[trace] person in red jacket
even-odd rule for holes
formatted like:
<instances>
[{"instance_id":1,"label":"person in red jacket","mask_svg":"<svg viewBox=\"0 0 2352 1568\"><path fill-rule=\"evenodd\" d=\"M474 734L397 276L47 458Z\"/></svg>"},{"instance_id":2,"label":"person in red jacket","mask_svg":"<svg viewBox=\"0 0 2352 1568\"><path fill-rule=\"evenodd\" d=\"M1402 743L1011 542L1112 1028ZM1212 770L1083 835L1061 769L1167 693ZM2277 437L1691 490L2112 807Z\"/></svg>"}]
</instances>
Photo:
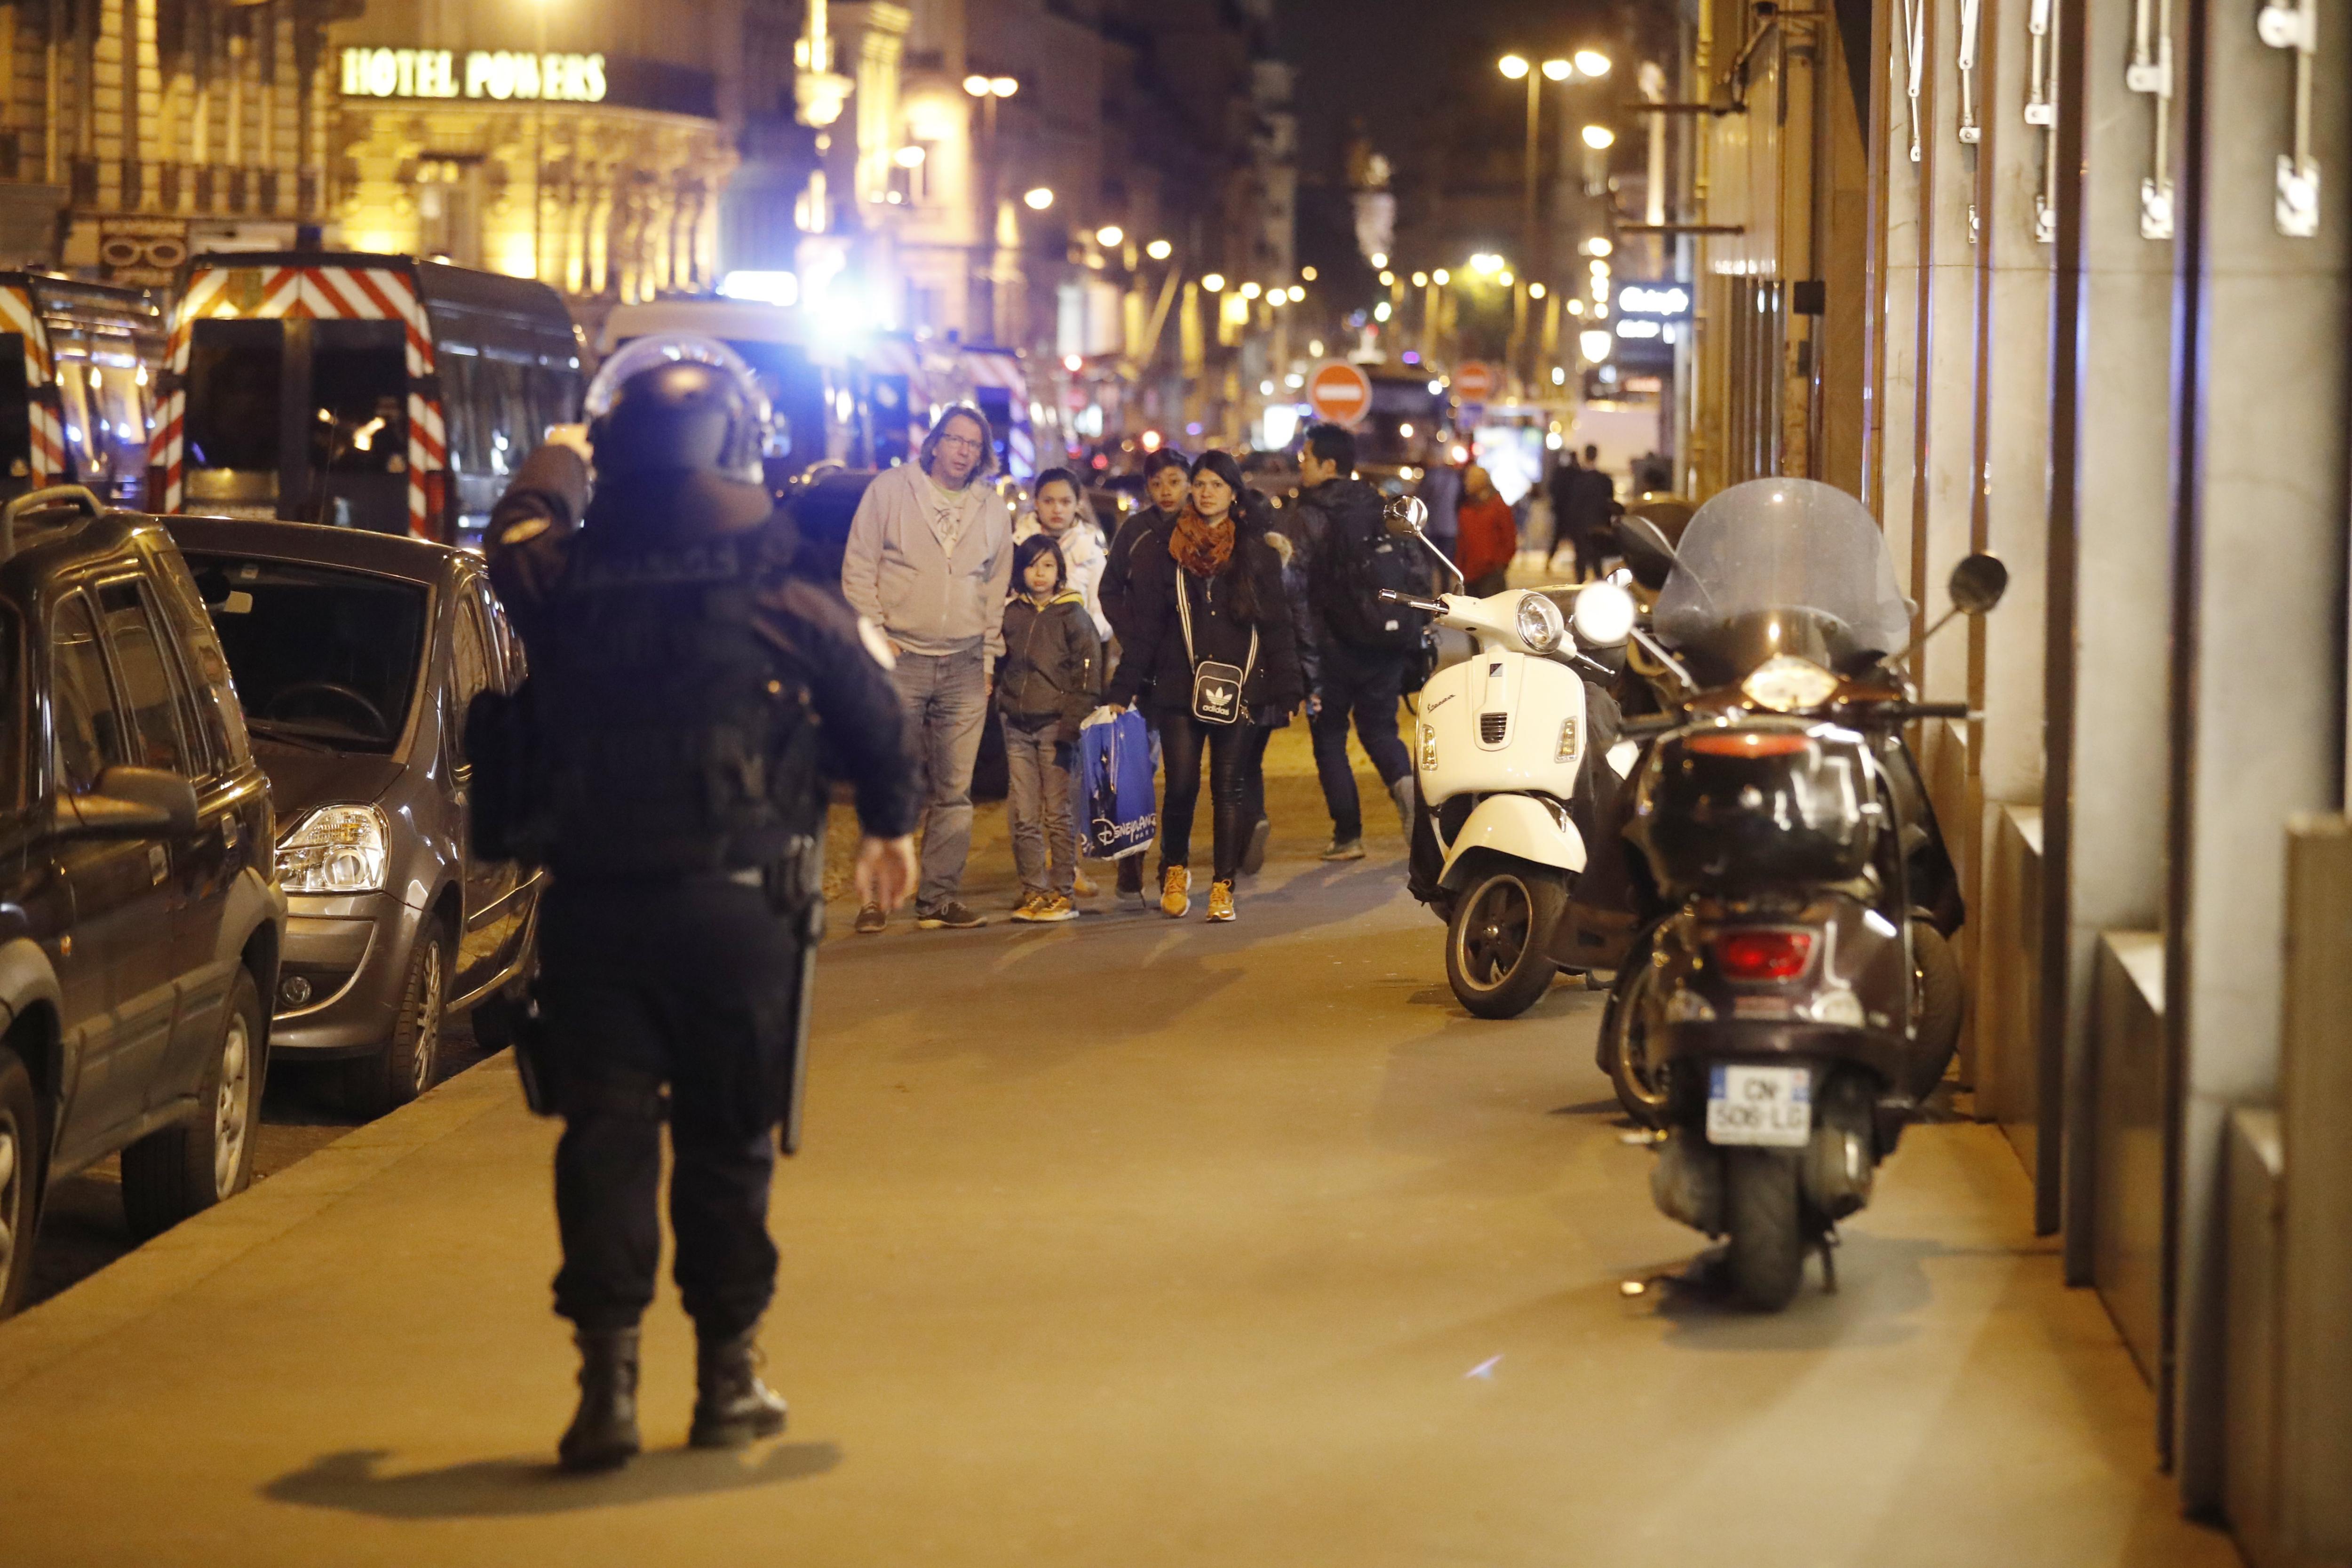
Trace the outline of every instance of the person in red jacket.
<instances>
[{"instance_id":1,"label":"person in red jacket","mask_svg":"<svg viewBox=\"0 0 2352 1568\"><path fill-rule=\"evenodd\" d=\"M1458 565L1467 582L1466 593L1481 597L1502 592L1507 585L1507 574L1517 548L1517 523L1511 507L1497 493L1486 468L1472 464L1464 474L1464 496L1458 509Z\"/></svg>"}]
</instances>

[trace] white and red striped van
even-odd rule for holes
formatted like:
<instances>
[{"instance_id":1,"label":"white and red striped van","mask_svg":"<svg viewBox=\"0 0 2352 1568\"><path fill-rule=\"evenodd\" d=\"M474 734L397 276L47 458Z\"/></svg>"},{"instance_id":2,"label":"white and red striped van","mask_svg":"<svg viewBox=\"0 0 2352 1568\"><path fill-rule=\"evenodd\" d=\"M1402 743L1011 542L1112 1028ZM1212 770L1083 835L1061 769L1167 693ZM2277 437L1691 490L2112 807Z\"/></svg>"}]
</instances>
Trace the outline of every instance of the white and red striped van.
<instances>
[{"instance_id":1,"label":"white and red striped van","mask_svg":"<svg viewBox=\"0 0 2352 1568\"><path fill-rule=\"evenodd\" d=\"M401 257L315 251L202 255L192 259L172 322L162 414L152 447L162 511L322 522L412 535L446 543L473 543L511 471L552 426L577 421L585 373L583 342L557 292L541 283Z\"/></svg>"},{"instance_id":2,"label":"white and red striped van","mask_svg":"<svg viewBox=\"0 0 2352 1568\"><path fill-rule=\"evenodd\" d=\"M113 506L143 509L147 449L165 345L163 313L145 291L83 283L37 274L0 271L0 499L55 484L84 484Z\"/></svg>"}]
</instances>

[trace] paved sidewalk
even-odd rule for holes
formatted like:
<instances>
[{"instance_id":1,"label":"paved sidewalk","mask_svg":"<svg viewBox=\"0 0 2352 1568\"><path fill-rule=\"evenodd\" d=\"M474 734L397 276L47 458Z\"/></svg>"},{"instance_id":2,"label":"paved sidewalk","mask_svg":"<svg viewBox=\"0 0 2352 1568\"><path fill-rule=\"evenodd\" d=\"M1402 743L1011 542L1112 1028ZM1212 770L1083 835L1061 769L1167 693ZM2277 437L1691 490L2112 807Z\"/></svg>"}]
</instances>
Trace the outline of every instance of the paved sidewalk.
<instances>
[{"instance_id":1,"label":"paved sidewalk","mask_svg":"<svg viewBox=\"0 0 2352 1568\"><path fill-rule=\"evenodd\" d=\"M1246 889L1235 927L1120 914L1055 929L891 934L828 950L807 1153L785 1168L775 1210L785 1281L764 1337L795 1413L788 1437L734 1457L684 1453L691 1342L667 1288L647 1327L646 1458L612 1479L558 1479L547 1462L570 1407L571 1349L549 1310L551 1125L525 1114L503 1058L467 1073L0 1329L0 1561L12 1568L538 1564L987 1564L1015 1568L1425 1568L1432 1564L2227 1566L2228 1542L2181 1522L2151 1461L2149 1398L2093 1296L2062 1289L2053 1251L2027 1234L2027 1182L1995 1131L1959 1123L1915 1130L1848 1239L1839 1296L1810 1288L1783 1317L1745 1318L1620 1286L1686 1262L1696 1238L1651 1212L1645 1151L1627 1146L1590 1051L1598 999L1563 984L1526 1019L1497 1026L1463 1016L1444 992L1437 927L1399 893L1391 858L1334 869L1294 858ZM1286 785L1276 811L1306 840L1311 798Z\"/></svg>"}]
</instances>

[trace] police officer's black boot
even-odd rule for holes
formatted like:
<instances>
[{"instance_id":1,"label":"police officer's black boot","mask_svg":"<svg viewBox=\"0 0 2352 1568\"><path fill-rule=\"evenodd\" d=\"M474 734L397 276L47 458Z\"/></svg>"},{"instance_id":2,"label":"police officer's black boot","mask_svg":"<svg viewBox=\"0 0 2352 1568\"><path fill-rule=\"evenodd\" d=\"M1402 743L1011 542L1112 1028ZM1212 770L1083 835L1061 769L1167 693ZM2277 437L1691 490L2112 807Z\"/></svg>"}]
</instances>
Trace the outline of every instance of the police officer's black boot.
<instances>
[{"instance_id":1,"label":"police officer's black boot","mask_svg":"<svg viewBox=\"0 0 2352 1568\"><path fill-rule=\"evenodd\" d=\"M587 1472L618 1468L641 1450L636 1416L636 1390L639 1364L639 1329L633 1327L615 1331L581 1331L574 1336L583 1358L579 1379L582 1394L578 1413L559 1443L559 1463L566 1471Z\"/></svg>"},{"instance_id":2,"label":"police officer's black boot","mask_svg":"<svg viewBox=\"0 0 2352 1568\"><path fill-rule=\"evenodd\" d=\"M698 1339L698 1396L689 1434L689 1445L698 1447L736 1447L784 1431L787 1416L787 1403L764 1384L758 1373L759 1360L755 1327L726 1339Z\"/></svg>"}]
</instances>

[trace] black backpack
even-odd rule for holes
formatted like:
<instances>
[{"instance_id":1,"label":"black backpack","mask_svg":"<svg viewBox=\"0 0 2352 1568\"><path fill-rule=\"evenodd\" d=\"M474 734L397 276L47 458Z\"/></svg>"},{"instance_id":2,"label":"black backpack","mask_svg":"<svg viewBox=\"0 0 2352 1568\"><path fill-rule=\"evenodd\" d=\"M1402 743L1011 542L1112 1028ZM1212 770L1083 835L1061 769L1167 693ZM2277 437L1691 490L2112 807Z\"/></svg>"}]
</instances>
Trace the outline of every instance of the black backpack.
<instances>
[{"instance_id":1,"label":"black backpack","mask_svg":"<svg viewBox=\"0 0 2352 1568\"><path fill-rule=\"evenodd\" d=\"M1360 480L1329 480L1322 489L1338 491L1328 502L1313 498L1326 515L1313 574L1314 600L1331 633L1344 642L1370 651L1401 652L1420 647L1424 618L1419 612L1380 599L1382 589L1424 596L1429 589L1426 559L1415 539L1389 533L1379 493Z\"/></svg>"},{"instance_id":2,"label":"black backpack","mask_svg":"<svg viewBox=\"0 0 2352 1568\"><path fill-rule=\"evenodd\" d=\"M755 628L755 585L770 569L764 534L679 543L603 542L581 536L548 603L525 688L495 702L478 699L467 722L467 751L474 766L477 847L588 879L688 875L769 867L779 863L821 812L814 723L804 680Z\"/></svg>"}]
</instances>

